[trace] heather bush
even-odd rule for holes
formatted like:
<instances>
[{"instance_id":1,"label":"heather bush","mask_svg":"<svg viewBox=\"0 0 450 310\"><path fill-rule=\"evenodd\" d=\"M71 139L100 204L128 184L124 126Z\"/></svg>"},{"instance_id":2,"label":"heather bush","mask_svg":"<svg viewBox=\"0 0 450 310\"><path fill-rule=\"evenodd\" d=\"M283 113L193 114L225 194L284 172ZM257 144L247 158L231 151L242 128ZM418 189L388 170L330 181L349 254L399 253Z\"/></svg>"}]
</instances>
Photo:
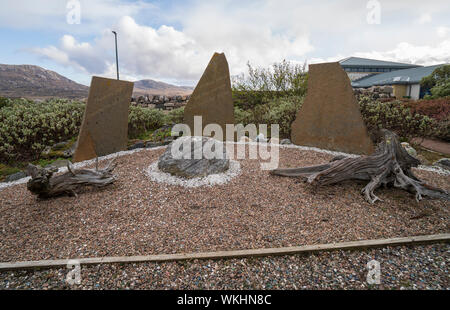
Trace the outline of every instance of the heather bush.
<instances>
[{"instance_id":1,"label":"heather bush","mask_svg":"<svg viewBox=\"0 0 450 310\"><path fill-rule=\"evenodd\" d=\"M184 117L184 107L183 107L172 110L168 114L168 122L170 123L179 124L183 123Z\"/></svg>"},{"instance_id":2,"label":"heather bush","mask_svg":"<svg viewBox=\"0 0 450 310\"><path fill-rule=\"evenodd\" d=\"M53 100L39 103L21 99L7 104L0 109L0 160L3 161L37 159L39 155L46 146L69 139L78 134L81 123L85 105L78 102L73 102L66 100Z\"/></svg>"},{"instance_id":3,"label":"heather bush","mask_svg":"<svg viewBox=\"0 0 450 310\"><path fill-rule=\"evenodd\" d=\"M7 106L11 105L12 101L12 100L7 98L1 97L0 98L0 109Z\"/></svg>"},{"instance_id":4,"label":"heather bush","mask_svg":"<svg viewBox=\"0 0 450 310\"><path fill-rule=\"evenodd\" d=\"M65 100L51 100L44 102L34 102L22 99L15 100L0 98L0 162L37 160L43 149L47 146L76 137L79 131L85 107L84 103ZM423 100L415 102L407 102L397 101L383 102L362 96L359 100L361 111L370 132L374 133L381 128L391 129L405 139L416 136L439 138L450 142L450 111L448 99L430 100ZM303 96L290 95L283 97L275 97L267 100L262 104L255 105L251 108L245 109L239 104L235 105L235 120L237 124L280 124L280 138L290 138L291 126L303 101ZM129 117L129 137L133 139L159 128L166 124L183 122L184 107L166 113L159 110L131 106Z\"/></svg>"},{"instance_id":5,"label":"heather bush","mask_svg":"<svg viewBox=\"0 0 450 310\"><path fill-rule=\"evenodd\" d=\"M0 162L23 161L30 161L38 159L45 147L60 142L75 138L78 134L81 124L85 108L85 103L55 99L43 102L35 102L22 99L14 100L6 99L4 104L0 111ZM168 121L168 117L162 111L138 107L130 107L129 120L129 137L134 138L146 132L160 128ZM175 115L180 111L172 113Z\"/></svg>"},{"instance_id":6,"label":"heather bush","mask_svg":"<svg viewBox=\"0 0 450 310\"><path fill-rule=\"evenodd\" d=\"M306 93L308 76L306 70L306 65L293 64L288 61L284 60L279 63L276 63L267 68L257 68L248 63L248 73L233 77L233 97L236 105L242 110L257 108L258 105L265 104L276 98L283 98L291 96L304 96Z\"/></svg>"},{"instance_id":7,"label":"heather bush","mask_svg":"<svg viewBox=\"0 0 450 310\"><path fill-rule=\"evenodd\" d=\"M436 138L448 141L450 140L450 128L449 107L445 100L421 101L414 103L410 101L401 101L397 100L386 102L372 99L366 96L362 96L359 100L360 107L362 115L372 136L376 137L379 129L383 128L391 130L395 132L401 137L406 140L416 136ZM280 124L280 138L290 138L291 126L303 101L303 97L293 96L271 99L267 103L257 105L250 109L241 109L239 105L235 105L235 119L236 123L241 123L245 125L252 123L257 124Z\"/></svg>"},{"instance_id":8,"label":"heather bush","mask_svg":"<svg viewBox=\"0 0 450 310\"><path fill-rule=\"evenodd\" d=\"M404 104L411 109L411 112L429 116L430 117L439 121L442 121L449 118L450 114L450 97L448 98L443 98L431 100L422 100L406 102Z\"/></svg>"},{"instance_id":9,"label":"heather bush","mask_svg":"<svg viewBox=\"0 0 450 310\"><path fill-rule=\"evenodd\" d=\"M359 102L362 115L371 134L374 136L378 129L382 128L391 130L395 132L401 137L405 139L408 139L415 136L444 138L445 135L442 131L441 124L436 120L426 115L421 114L411 109L406 103L399 101L382 102L366 97L360 97Z\"/></svg>"},{"instance_id":10,"label":"heather bush","mask_svg":"<svg viewBox=\"0 0 450 310\"><path fill-rule=\"evenodd\" d=\"M167 117L161 110L155 109L147 109L149 108L131 106L129 114L128 133L129 138L135 138L139 137L142 133L150 131L155 130L163 126L167 121Z\"/></svg>"},{"instance_id":11,"label":"heather bush","mask_svg":"<svg viewBox=\"0 0 450 310\"><path fill-rule=\"evenodd\" d=\"M244 110L235 105L235 120L236 124L241 124L245 125L250 124L266 124L270 126L272 124L279 124L280 133L279 133L281 138L289 138L291 131L291 125L294 120L299 109L303 101L303 97L295 96L291 96L289 97L271 99L267 104L256 105L252 110Z\"/></svg>"},{"instance_id":12,"label":"heather bush","mask_svg":"<svg viewBox=\"0 0 450 310\"><path fill-rule=\"evenodd\" d=\"M244 110L239 107L240 106L235 105L234 110L235 123L237 124L241 124L246 125L252 123L253 117L253 113L249 110Z\"/></svg>"}]
</instances>

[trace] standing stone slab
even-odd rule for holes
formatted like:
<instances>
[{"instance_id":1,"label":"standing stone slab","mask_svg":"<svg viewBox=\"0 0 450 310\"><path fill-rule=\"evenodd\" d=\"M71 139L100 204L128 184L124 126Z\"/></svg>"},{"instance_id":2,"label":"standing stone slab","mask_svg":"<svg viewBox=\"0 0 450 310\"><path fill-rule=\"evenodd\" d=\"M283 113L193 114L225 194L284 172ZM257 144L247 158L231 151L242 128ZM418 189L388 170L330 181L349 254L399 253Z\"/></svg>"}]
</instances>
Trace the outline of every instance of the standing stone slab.
<instances>
[{"instance_id":1,"label":"standing stone slab","mask_svg":"<svg viewBox=\"0 0 450 310\"><path fill-rule=\"evenodd\" d=\"M353 93L350 81L347 75L341 67L339 63L324 63L324 64L309 65L308 91L304 102L297 115L296 119L292 125L292 140L294 144L308 146L349 153L364 154L371 154L374 150L374 145L371 139L361 114L357 100Z\"/></svg>"},{"instance_id":2,"label":"standing stone slab","mask_svg":"<svg viewBox=\"0 0 450 310\"><path fill-rule=\"evenodd\" d=\"M228 63L224 54L215 53L202 76L185 108L184 117L184 123L190 127L192 135L195 135L194 130L194 116L202 116L202 131L207 124L216 124L220 125L223 131L223 137L225 141L226 129L226 124L234 124L234 110L229 69Z\"/></svg>"},{"instance_id":3,"label":"standing stone slab","mask_svg":"<svg viewBox=\"0 0 450 310\"><path fill-rule=\"evenodd\" d=\"M88 99L74 157L74 162L78 162L91 159L121 151L126 150L128 138L128 119L130 99L132 94L134 83L98 77L93 77L91 83Z\"/></svg>"}]
</instances>

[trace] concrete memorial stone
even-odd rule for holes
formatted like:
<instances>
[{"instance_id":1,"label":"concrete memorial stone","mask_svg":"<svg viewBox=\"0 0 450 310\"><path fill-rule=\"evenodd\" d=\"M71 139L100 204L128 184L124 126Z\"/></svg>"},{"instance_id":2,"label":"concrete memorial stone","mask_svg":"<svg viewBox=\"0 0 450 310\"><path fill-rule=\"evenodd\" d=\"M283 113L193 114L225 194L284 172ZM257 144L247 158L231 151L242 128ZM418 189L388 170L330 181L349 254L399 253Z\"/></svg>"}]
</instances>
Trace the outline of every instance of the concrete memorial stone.
<instances>
[{"instance_id":1,"label":"concrete memorial stone","mask_svg":"<svg viewBox=\"0 0 450 310\"><path fill-rule=\"evenodd\" d=\"M329 63L310 65L309 70L308 91L304 102L297 115L296 119L292 125L292 140L294 144L314 147L350 153L363 154L371 154L374 150L374 145L369 135L361 114L358 103L354 95L349 78L338 62L334 63Z\"/></svg>"},{"instance_id":2,"label":"concrete memorial stone","mask_svg":"<svg viewBox=\"0 0 450 310\"><path fill-rule=\"evenodd\" d=\"M73 160L75 162L87 160L117 152L122 151L127 149L128 134L128 118L130 99L132 94L134 83L98 77L93 77L91 83L88 99L78 140Z\"/></svg>"},{"instance_id":3,"label":"concrete memorial stone","mask_svg":"<svg viewBox=\"0 0 450 310\"><path fill-rule=\"evenodd\" d=\"M215 53L208 65L196 87L188 103L185 108L184 117L184 123L190 127L191 131L191 135L195 135L194 130L194 116L202 116L202 133L205 126L209 124L216 124L220 125L223 131L223 141L226 137L226 124L234 124L234 110L229 69L227 60L224 54Z\"/></svg>"}]
</instances>

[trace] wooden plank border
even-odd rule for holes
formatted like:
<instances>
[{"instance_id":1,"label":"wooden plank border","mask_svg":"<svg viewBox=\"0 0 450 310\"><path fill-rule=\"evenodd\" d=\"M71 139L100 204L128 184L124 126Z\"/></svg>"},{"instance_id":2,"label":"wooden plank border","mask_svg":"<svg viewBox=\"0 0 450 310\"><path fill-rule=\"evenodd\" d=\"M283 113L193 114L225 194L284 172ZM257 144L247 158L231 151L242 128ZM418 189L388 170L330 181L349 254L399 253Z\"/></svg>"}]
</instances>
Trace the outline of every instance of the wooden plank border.
<instances>
[{"instance_id":1,"label":"wooden plank border","mask_svg":"<svg viewBox=\"0 0 450 310\"><path fill-rule=\"evenodd\" d=\"M240 250L211 252L180 254L170 254L139 256L110 257L88 258L74 259L82 265L121 263L163 262L192 260L197 259L202 260L213 259L223 259L242 258L297 254L327 251L363 249L376 247L397 246L422 244L450 242L450 234L438 234L436 235L428 235L385 239L367 240L317 245L309 245L293 247ZM0 271L23 269L35 269L44 268L65 267L72 259L62 259L58 260L51 260L8 262L0 263Z\"/></svg>"}]
</instances>

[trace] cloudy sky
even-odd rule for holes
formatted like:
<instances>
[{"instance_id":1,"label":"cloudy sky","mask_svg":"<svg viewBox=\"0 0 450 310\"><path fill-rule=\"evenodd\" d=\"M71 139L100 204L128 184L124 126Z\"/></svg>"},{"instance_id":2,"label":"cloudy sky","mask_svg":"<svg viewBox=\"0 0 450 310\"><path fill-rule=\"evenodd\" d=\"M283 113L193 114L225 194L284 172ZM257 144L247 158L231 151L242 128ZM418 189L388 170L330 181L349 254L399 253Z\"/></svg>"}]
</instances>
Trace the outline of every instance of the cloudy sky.
<instances>
[{"instance_id":1,"label":"cloudy sky","mask_svg":"<svg viewBox=\"0 0 450 310\"><path fill-rule=\"evenodd\" d=\"M226 53L232 75L244 72L248 61L257 66L266 66L284 59L301 63L313 63L339 60L346 57L355 56L428 65L450 62L450 3L446 0L395 0L332 0L328 1L276 0L176 0L141 1L120 0L0 0L0 63L13 64L35 64L55 71L87 86L92 75L115 78L114 29L119 35L119 54L121 78L131 80L150 78L180 85L195 85L214 51ZM78 4L81 11L77 15Z\"/></svg>"}]
</instances>

